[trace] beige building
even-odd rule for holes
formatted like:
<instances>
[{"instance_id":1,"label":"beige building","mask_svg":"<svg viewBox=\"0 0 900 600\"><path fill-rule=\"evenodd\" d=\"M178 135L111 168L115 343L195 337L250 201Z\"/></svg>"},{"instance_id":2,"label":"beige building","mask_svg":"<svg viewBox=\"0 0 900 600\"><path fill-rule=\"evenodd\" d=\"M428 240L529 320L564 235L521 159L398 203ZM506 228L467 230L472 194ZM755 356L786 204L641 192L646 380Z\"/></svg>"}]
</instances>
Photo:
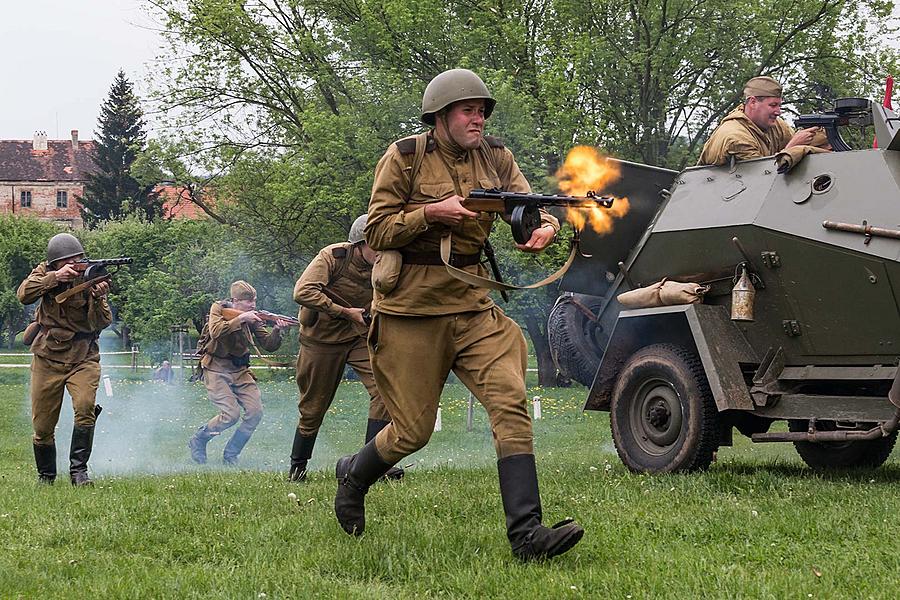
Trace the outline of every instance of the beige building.
<instances>
[{"instance_id":1,"label":"beige building","mask_svg":"<svg viewBox=\"0 0 900 600\"><path fill-rule=\"evenodd\" d=\"M88 174L95 169L92 157L94 141L78 141L78 130L72 130L70 140L48 140L45 132L36 132L32 140L0 140L0 214L28 215L74 228L82 228L79 199L83 194Z\"/></svg>"}]
</instances>

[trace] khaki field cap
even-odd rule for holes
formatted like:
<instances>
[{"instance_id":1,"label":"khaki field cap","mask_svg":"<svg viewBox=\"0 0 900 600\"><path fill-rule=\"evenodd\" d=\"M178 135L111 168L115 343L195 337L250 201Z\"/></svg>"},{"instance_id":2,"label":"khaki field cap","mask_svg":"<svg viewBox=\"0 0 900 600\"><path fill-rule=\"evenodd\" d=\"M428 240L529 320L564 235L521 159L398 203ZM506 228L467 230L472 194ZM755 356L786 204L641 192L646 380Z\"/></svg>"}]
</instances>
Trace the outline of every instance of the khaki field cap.
<instances>
[{"instance_id":1,"label":"khaki field cap","mask_svg":"<svg viewBox=\"0 0 900 600\"><path fill-rule=\"evenodd\" d=\"M364 231L367 221L367 214L363 214L355 219L349 231L348 237L348 241L352 243L360 242L364 240Z\"/></svg>"},{"instance_id":2,"label":"khaki field cap","mask_svg":"<svg viewBox=\"0 0 900 600\"><path fill-rule=\"evenodd\" d=\"M427 86L423 95L421 120L428 125L435 126L435 113L457 101L472 99L485 99L485 119L490 116L495 105L495 101L483 81L473 72L467 69L452 69L443 72L436 76Z\"/></svg>"},{"instance_id":3,"label":"khaki field cap","mask_svg":"<svg viewBox=\"0 0 900 600\"><path fill-rule=\"evenodd\" d=\"M751 78L745 85L743 93L744 98L757 97L782 97L782 87L780 83L771 77L763 76Z\"/></svg>"},{"instance_id":4,"label":"khaki field cap","mask_svg":"<svg viewBox=\"0 0 900 600\"><path fill-rule=\"evenodd\" d=\"M78 239L73 235L66 233L61 233L54 236L49 240L47 250L47 263L52 265L56 261L76 256L80 254L84 254L84 250Z\"/></svg>"},{"instance_id":5,"label":"khaki field cap","mask_svg":"<svg viewBox=\"0 0 900 600\"><path fill-rule=\"evenodd\" d=\"M254 300L257 296L255 288L244 280L238 280L231 284L230 291L231 298L235 300Z\"/></svg>"}]
</instances>

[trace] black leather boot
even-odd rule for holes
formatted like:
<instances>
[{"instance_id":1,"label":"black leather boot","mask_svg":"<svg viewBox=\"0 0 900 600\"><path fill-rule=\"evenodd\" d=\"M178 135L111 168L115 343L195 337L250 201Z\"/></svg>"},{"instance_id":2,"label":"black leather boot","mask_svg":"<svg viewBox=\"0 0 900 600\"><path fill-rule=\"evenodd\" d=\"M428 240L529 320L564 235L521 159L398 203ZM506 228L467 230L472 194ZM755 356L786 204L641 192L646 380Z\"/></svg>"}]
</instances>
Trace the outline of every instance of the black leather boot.
<instances>
[{"instance_id":1,"label":"black leather boot","mask_svg":"<svg viewBox=\"0 0 900 600\"><path fill-rule=\"evenodd\" d=\"M305 480L307 476L307 465L313 451L317 434L309 436L302 436L298 427L295 432L290 459L289 481L300 482Z\"/></svg>"},{"instance_id":2,"label":"black leather boot","mask_svg":"<svg viewBox=\"0 0 900 600\"><path fill-rule=\"evenodd\" d=\"M508 536L514 555L523 560L536 560L553 557L566 552L579 542L585 530L569 518L549 528L541 524L542 514L534 456L530 454L521 454L503 458L498 461L498 467L501 495L506 518Z\"/></svg>"},{"instance_id":3,"label":"black leather boot","mask_svg":"<svg viewBox=\"0 0 900 600\"><path fill-rule=\"evenodd\" d=\"M381 458L376 450L374 441L371 441L355 454L344 457L338 460L336 467L336 476L338 480L337 492L335 499L335 513L341 526L348 534L359 536L363 534L365 526L365 511L364 504L365 496L370 486L378 480L392 465Z\"/></svg>"},{"instance_id":4,"label":"black leather boot","mask_svg":"<svg viewBox=\"0 0 900 600\"><path fill-rule=\"evenodd\" d=\"M53 484L57 475L56 456L56 451L55 444L47 445L33 444L34 455L38 474L38 479L39 483L48 484Z\"/></svg>"},{"instance_id":5,"label":"black leather boot","mask_svg":"<svg viewBox=\"0 0 900 600\"><path fill-rule=\"evenodd\" d=\"M207 461L207 455L206 446L215 434L210 433L206 425L202 425L198 430L190 439L188 444L191 454L191 459L198 464L205 464Z\"/></svg>"},{"instance_id":6,"label":"black leather boot","mask_svg":"<svg viewBox=\"0 0 900 600\"><path fill-rule=\"evenodd\" d=\"M77 486L89 486L93 484L87 473L87 466L92 450L94 427L85 427L75 426L73 430L70 453L70 477L72 485Z\"/></svg>"},{"instance_id":7,"label":"black leather boot","mask_svg":"<svg viewBox=\"0 0 900 600\"><path fill-rule=\"evenodd\" d=\"M391 421L372 419L368 420L365 442L367 444L374 439L378 432L388 425ZM405 474L404 468L392 466L384 475L380 480L399 480L403 478Z\"/></svg>"},{"instance_id":8,"label":"black leather boot","mask_svg":"<svg viewBox=\"0 0 900 600\"><path fill-rule=\"evenodd\" d=\"M241 429L237 429L227 443L223 451L223 460L226 465L236 465L238 461L238 457L252 435L252 432L247 432Z\"/></svg>"}]
</instances>

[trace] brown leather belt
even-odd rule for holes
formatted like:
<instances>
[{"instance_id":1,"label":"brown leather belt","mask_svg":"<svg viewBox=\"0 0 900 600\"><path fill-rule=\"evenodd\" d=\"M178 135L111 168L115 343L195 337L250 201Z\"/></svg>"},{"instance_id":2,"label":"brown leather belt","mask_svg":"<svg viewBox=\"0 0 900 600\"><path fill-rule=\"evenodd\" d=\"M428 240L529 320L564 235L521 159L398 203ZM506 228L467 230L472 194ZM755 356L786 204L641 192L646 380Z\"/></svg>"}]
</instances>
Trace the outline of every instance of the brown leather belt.
<instances>
[{"instance_id":1,"label":"brown leather belt","mask_svg":"<svg viewBox=\"0 0 900 600\"><path fill-rule=\"evenodd\" d=\"M401 250L404 264L423 265L443 265L439 251L429 252L413 252ZM461 254L451 253L449 262L451 266L459 268L479 264L481 261L481 252L473 254Z\"/></svg>"}]
</instances>

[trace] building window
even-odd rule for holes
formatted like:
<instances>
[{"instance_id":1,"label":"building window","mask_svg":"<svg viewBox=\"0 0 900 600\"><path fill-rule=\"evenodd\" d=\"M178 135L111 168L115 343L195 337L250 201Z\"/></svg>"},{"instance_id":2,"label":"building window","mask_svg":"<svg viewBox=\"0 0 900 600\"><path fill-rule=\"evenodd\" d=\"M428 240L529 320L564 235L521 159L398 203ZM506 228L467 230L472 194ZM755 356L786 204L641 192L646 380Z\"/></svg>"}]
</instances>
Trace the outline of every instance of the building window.
<instances>
[{"instance_id":1,"label":"building window","mask_svg":"<svg viewBox=\"0 0 900 600\"><path fill-rule=\"evenodd\" d=\"M57 208L67 208L68 204L67 197L67 191L57 191Z\"/></svg>"},{"instance_id":2,"label":"building window","mask_svg":"<svg viewBox=\"0 0 900 600\"><path fill-rule=\"evenodd\" d=\"M30 208L32 205L32 196L31 191L21 191L20 196L20 206L26 208Z\"/></svg>"}]
</instances>

